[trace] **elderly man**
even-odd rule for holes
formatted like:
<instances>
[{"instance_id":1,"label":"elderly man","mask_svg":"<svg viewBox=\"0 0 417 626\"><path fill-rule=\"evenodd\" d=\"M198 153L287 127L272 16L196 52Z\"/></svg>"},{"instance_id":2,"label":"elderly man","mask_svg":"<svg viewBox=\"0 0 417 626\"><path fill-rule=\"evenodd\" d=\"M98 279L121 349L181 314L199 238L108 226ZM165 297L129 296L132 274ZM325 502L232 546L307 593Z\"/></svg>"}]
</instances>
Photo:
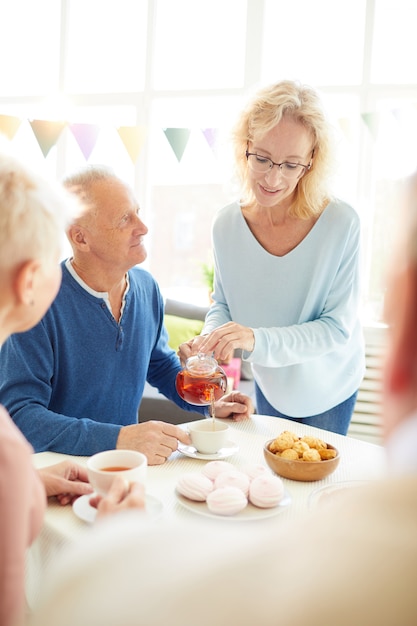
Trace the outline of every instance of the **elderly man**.
<instances>
[{"instance_id":1,"label":"elderly man","mask_svg":"<svg viewBox=\"0 0 417 626\"><path fill-rule=\"evenodd\" d=\"M39 324L28 333L11 337L2 348L0 355L0 400L8 409L12 418L37 451L49 450L78 455L89 455L108 448L134 448L147 454L149 464L161 464L177 449L178 441L189 443L188 435L179 427L163 422L137 423L138 409L146 380L183 408L190 410L190 406L177 396L174 380L181 367L177 356L167 343L167 334L163 324L163 302L157 283L149 273L137 266L147 257L143 239L148 229L140 218L138 204L130 188L109 169L101 167L89 166L65 180L63 184L83 201L87 210L69 227L68 236L74 255L62 264L62 284L56 300ZM216 404L216 416L242 419L249 416L253 409L249 397L234 392Z\"/></svg>"}]
</instances>

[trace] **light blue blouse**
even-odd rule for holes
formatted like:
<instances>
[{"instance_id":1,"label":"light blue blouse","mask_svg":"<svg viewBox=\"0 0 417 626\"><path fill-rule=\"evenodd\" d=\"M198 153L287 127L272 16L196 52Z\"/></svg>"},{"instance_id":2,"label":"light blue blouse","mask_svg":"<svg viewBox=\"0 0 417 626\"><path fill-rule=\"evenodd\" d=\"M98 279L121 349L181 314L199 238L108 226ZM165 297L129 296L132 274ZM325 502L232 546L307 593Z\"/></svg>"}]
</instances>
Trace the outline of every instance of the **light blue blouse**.
<instances>
[{"instance_id":1,"label":"light blue blouse","mask_svg":"<svg viewBox=\"0 0 417 626\"><path fill-rule=\"evenodd\" d=\"M364 373L364 354L363 335L358 313L360 298L360 222L357 213L348 205L340 201L331 201L304 240L294 249L282 257L272 255L263 248L252 234L242 214L239 203L234 203L219 211L213 224L213 242L215 265L214 303L208 314L203 332L207 332L231 320L252 328L255 336L255 346L252 353L244 353L244 358L251 363L255 379L269 403L281 412L292 417L304 417L324 412L350 397L358 388Z\"/></svg>"}]
</instances>

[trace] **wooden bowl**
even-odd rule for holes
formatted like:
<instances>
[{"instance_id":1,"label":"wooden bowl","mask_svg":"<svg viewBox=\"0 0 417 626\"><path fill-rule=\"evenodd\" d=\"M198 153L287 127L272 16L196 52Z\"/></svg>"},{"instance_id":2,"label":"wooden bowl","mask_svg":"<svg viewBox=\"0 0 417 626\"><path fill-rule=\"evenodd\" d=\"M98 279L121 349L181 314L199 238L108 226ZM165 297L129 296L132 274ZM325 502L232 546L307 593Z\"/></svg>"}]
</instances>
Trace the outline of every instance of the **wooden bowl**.
<instances>
[{"instance_id":1,"label":"wooden bowl","mask_svg":"<svg viewBox=\"0 0 417 626\"><path fill-rule=\"evenodd\" d=\"M282 477L298 481L317 481L321 480L334 472L339 464L340 458L339 452L334 446L327 444L328 448L336 450L337 454L333 459L309 462L300 460L291 460L283 458L270 451L269 447L273 440L271 439L265 443L263 451L265 459L269 467L277 474Z\"/></svg>"}]
</instances>

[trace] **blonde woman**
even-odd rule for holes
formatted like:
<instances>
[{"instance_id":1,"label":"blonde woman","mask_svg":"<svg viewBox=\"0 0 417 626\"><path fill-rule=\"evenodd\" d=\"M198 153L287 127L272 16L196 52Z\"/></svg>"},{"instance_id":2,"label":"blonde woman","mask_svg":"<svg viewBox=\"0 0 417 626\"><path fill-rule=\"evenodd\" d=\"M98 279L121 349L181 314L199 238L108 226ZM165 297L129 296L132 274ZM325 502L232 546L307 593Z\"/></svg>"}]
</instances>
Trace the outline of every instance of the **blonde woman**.
<instances>
[{"instance_id":1,"label":"blonde woman","mask_svg":"<svg viewBox=\"0 0 417 626\"><path fill-rule=\"evenodd\" d=\"M180 356L184 358L197 350L212 352L219 359L227 359L235 348L242 349L244 358L251 363L255 380L257 412L295 420L343 434L347 432L364 369L364 351L358 313L360 293L360 225L358 216L352 207L330 195L329 176L333 162L331 128L325 117L318 94L311 88L291 81L283 81L259 91L241 114L234 132L235 161L242 188L241 199L222 209L216 217L213 228L215 271L213 302L201 337L181 347Z\"/></svg>"}]
</instances>

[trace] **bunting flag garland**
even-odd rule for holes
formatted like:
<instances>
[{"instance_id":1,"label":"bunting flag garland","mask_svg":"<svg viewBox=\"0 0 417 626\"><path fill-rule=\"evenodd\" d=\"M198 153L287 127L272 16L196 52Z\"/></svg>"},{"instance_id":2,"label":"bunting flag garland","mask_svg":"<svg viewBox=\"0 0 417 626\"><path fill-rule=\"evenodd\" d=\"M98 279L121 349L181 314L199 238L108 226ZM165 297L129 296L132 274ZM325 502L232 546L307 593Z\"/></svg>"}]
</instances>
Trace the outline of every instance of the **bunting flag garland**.
<instances>
[{"instance_id":1,"label":"bunting flag garland","mask_svg":"<svg viewBox=\"0 0 417 626\"><path fill-rule=\"evenodd\" d=\"M178 162L180 162L184 153L186 147L191 133L191 130L187 128L165 128L164 131L165 135L173 150L177 158Z\"/></svg>"},{"instance_id":2,"label":"bunting flag garland","mask_svg":"<svg viewBox=\"0 0 417 626\"><path fill-rule=\"evenodd\" d=\"M45 158L46 158L50 150L57 142L61 133L67 124L64 122L58 122L42 120L31 120L30 124L40 147Z\"/></svg>"},{"instance_id":3,"label":"bunting flag garland","mask_svg":"<svg viewBox=\"0 0 417 626\"><path fill-rule=\"evenodd\" d=\"M74 123L69 125L69 127L82 152L85 159L88 160L96 144L99 135L100 129L98 126L84 123Z\"/></svg>"},{"instance_id":4,"label":"bunting flag garland","mask_svg":"<svg viewBox=\"0 0 417 626\"><path fill-rule=\"evenodd\" d=\"M34 119L28 121L45 159L58 141L64 128L68 127L87 162L97 143L102 127L94 124ZM364 112L359 114L359 118L366 126L372 139L376 142L386 128L389 118L397 122L399 132L407 132L408 127L417 125L417 103L412 102L403 107L398 107L385 111ZM148 129L143 126L120 126L115 129L133 164L135 164L144 145ZM179 164L190 141L191 133L195 128L161 128ZM24 120L15 116L0 113L0 132L10 140L14 138ZM352 141L354 137L354 131L358 119L358 114L353 114L338 119L338 125L348 141ZM219 129L207 127L199 130L203 135L210 149L215 153Z\"/></svg>"},{"instance_id":5,"label":"bunting flag garland","mask_svg":"<svg viewBox=\"0 0 417 626\"><path fill-rule=\"evenodd\" d=\"M146 130L144 126L138 126L134 127L128 126L122 126L117 129L120 137L133 163L135 164L138 158L144 143L146 135Z\"/></svg>"},{"instance_id":6,"label":"bunting flag garland","mask_svg":"<svg viewBox=\"0 0 417 626\"><path fill-rule=\"evenodd\" d=\"M11 141L14 137L21 124L21 120L16 117L8 115L0 115L0 132L4 134Z\"/></svg>"}]
</instances>

